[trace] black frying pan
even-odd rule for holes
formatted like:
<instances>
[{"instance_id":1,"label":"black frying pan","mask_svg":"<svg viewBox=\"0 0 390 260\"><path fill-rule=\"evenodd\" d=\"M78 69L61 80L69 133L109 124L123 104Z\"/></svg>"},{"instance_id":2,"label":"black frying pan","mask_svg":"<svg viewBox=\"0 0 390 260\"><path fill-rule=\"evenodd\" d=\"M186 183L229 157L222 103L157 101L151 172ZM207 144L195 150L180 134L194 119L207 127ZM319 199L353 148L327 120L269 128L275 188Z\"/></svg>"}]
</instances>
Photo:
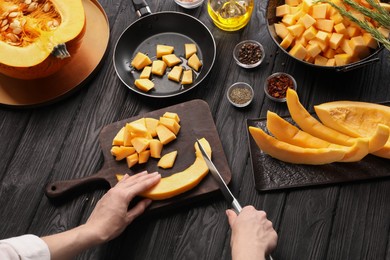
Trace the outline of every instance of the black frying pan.
<instances>
[{"instance_id":1,"label":"black frying pan","mask_svg":"<svg viewBox=\"0 0 390 260\"><path fill-rule=\"evenodd\" d=\"M131 90L143 95L151 97L160 98L175 96L184 93L198 85L208 74L214 63L216 52L216 47L214 39L211 33L205 25L197 19L187 14L175 12L165 12L151 13L146 3L142 0L133 0L134 7L141 18L130 25L122 34L119 38L116 44L113 57L114 66L118 76L125 85ZM142 52L148 55L152 60L156 59L156 44L164 44L174 46L174 53L183 60L182 66L188 69L184 53L184 43L196 43L198 52L196 52L203 65L197 73L194 69L193 83L188 85L182 85L179 83L169 80L165 74L163 77L153 76L152 77L156 87L148 92L140 91L134 84L135 79L139 78L140 72L131 67L130 62L138 51ZM171 70L168 67L166 74Z\"/></svg>"}]
</instances>

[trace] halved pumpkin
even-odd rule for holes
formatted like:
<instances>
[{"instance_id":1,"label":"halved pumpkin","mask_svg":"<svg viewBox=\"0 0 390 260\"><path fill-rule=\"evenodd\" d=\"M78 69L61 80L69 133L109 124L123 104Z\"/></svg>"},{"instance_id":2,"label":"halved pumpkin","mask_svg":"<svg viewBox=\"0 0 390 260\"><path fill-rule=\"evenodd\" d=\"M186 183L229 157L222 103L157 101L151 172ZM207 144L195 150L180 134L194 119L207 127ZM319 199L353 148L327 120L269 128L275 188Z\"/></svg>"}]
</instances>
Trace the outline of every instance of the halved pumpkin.
<instances>
[{"instance_id":1,"label":"halved pumpkin","mask_svg":"<svg viewBox=\"0 0 390 260\"><path fill-rule=\"evenodd\" d=\"M82 0L62 0L30 1L10 0L10 1L0 1L0 72L8 76L21 79L33 79L46 77L58 71L66 64L70 61L72 56L76 53L80 45L85 32L86 24L85 15Z\"/></svg>"}]
</instances>

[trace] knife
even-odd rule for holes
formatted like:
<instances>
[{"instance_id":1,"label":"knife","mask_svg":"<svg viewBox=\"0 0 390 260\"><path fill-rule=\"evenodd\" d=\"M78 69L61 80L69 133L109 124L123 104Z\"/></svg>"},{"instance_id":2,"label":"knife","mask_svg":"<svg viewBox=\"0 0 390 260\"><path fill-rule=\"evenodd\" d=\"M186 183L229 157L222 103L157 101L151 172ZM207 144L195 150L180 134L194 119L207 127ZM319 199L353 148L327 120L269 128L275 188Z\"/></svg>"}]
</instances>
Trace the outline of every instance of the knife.
<instances>
[{"instance_id":1,"label":"knife","mask_svg":"<svg viewBox=\"0 0 390 260\"><path fill-rule=\"evenodd\" d=\"M209 169L209 170L216 181L225 198L232 206L237 215L241 212L242 208L240 204L236 198L234 196L223 179L221 175L207 154L204 148L197 138L196 141L198 145L202 155Z\"/></svg>"},{"instance_id":2,"label":"knife","mask_svg":"<svg viewBox=\"0 0 390 260\"><path fill-rule=\"evenodd\" d=\"M238 201L234 196L228 187L226 183L206 152L204 148L197 138L196 141L198 145L202 155L209 169L209 170L216 181L225 198L232 206L237 215L242 211L242 207ZM266 256L266 260L273 260L272 256L270 255Z\"/></svg>"}]
</instances>

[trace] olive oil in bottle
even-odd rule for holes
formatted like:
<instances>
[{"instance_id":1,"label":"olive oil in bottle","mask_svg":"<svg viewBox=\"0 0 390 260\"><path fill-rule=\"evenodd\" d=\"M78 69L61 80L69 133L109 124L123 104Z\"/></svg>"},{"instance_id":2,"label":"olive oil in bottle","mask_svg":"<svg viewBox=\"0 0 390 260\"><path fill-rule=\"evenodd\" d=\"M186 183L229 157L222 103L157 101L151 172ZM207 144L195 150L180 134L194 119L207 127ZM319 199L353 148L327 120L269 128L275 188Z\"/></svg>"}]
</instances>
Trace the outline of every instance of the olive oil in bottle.
<instances>
[{"instance_id":1,"label":"olive oil in bottle","mask_svg":"<svg viewBox=\"0 0 390 260\"><path fill-rule=\"evenodd\" d=\"M218 27L223 30L228 31L235 31L240 29L244 27L249 21L253 10L254 4L253 0L209 0L207 8L208 12L214 23Z\"/></svg>"}]
</instances>

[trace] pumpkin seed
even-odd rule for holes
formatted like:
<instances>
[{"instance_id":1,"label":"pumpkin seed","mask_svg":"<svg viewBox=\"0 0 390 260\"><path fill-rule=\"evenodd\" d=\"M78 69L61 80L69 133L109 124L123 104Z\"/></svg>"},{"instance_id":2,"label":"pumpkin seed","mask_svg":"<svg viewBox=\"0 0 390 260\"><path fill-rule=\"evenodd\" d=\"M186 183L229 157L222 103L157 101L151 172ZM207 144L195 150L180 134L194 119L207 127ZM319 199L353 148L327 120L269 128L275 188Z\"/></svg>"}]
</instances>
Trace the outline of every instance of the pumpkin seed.
<instances>
[{"instance_id":1,"label":"pumpkin seed","mask_svg":"<svg viewBox=\"0 0 390 260\"><path fill-rule=\"evenodd\" d=\"M18 12L12 12L10 13L9 13L8 17L10 18L14 18L18 16Z\"/></svg>"},{"instance_id":2,"label":"pumpkin seed","mask_svg":"<svg viewBox=\"0 0 390 260\"><path fill-rule=\"evenodd\" d=\"M8 19L4 19L1 24L1 27L3 27L8 24Z\"/></svg>"},{"instance_id":3,"label":"pumpkin seed","mask_svg":"<svg viewBox=\"0 0 390 260\"><path fill-rule=\"evenodd\" d=\"M6 31L8 29L9 25L9 24L6 25L1 28L1 31Z\"/></svg>"},{"instance_id":4,"label":"pumpkin seed","mask_svg":"<svg viewBox=\"0 0 390 260\"><path fill-rule=\"evenodd\" d=\"M24 3L28 5L31 4L32 0L25 0L25 2Z\"/></svg>"},{"instance_id":5,"label":"pumpkin seed","mask_svg":"<svg viewBox=\"0 0 390 260\"><path fill-rule=\"evenodd\" d=\"M38 6L38 3L37 2L32 2L29 6L28 5L27 12L32 12L36 10Z\"/></svg>"},{"instance_id":6,"label":"pumpkin seed","mask_svg":"<svg viewBox=\"0 0 390 260\"><path fill-rule=\"evenodd\" d=\"M17 42L19 38L14 34L13 33L10 33L6 34L6 37L13 42Z\"/></svg>"},{"instance_id":7,"label":"pumpkin seed","mask_svg":"<svg viewBox=\"0 0 390 260\"><path fill-rule=\"evenodd\" d=\"M45 12L49 12L51 7L49 3L45 3L44 7L43 8L44 13Z\"/></svg>"},{"instance_id":8,"label":"pumpkin seed","mask_svg":"<svg viewBox=\"0 0 390 260\"><path fill-rule=\"evenodd\" d=\"M13 29L13 31L12 32L16 35L20 34L22 32L22 28L20 27Z\"/></svg>"},{"instance_id":9,"label":"pumpkin seed","mask_svg":"<svg viewBox=\"0 0 390 260\"><path fill-rule=\"evenodd\" d=\"M10 24L10 28L13 29L15 29L21 27L20 22L21 21L15 20Z\"/></svg>"}]
</instances>

